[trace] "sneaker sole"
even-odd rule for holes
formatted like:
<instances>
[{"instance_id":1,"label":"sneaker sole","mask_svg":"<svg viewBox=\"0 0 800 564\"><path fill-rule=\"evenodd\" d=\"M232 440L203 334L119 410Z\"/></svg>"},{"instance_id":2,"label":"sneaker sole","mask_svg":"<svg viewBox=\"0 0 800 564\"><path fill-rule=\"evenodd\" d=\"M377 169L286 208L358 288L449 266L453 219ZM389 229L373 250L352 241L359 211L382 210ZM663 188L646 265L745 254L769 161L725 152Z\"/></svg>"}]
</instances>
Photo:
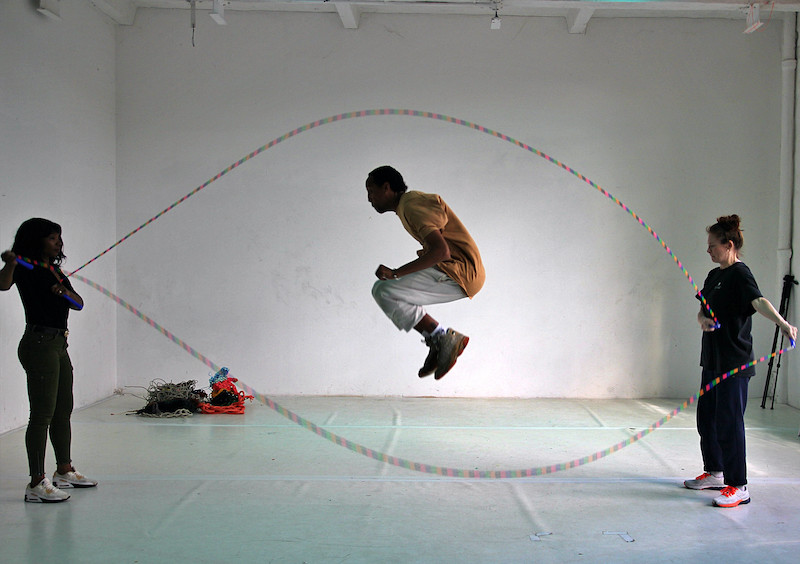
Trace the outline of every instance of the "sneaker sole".
<instances>
[{"instance_id":1,"label":"sneaker sole","mask_svg":"<svg viewBox=\"0 0 800 564\"><path fill-rule=\"evenodd\" d=\"M60 489L81 488L87 488L96 487L98 484L76 484L67 482L63 482L59 483L53 482L54 486Z\"/></svg>"},{"instance_id":2,"label":"sneaker sole","mask_svg":"<svg viewBox=\"0 0 800 564\"><path fill-rule=\"evenodd\" d=\"M690 486L685 483L684 484L685 488L692 490L698 491L703 490L707 490L707 489L719 491L723 490L725 487L724 485L716 486L704 486L694 487Z\"/></svg>"},{"instance_id":3,"label":"sneaker sole","mask_svg":"<svg viewBox=\"0 0 800 564\"><path fill-rule=\"evenodd\" d=\"M69 496L63 499L46 499L38 497L38 496L34 498L30 498L26 495L24 499L25 502L36 503L58 503L66 501L71 498Z\"/></svg>"},{"instance_id":4,"label":"sneaker sole","mask_svg":"<svg viewBox=\"0 0 800 564\"><path fill-rule=\"evenodd\" d=\"M442 374L434 376L437 381L438 380L444 377L453 367L456 363L458 357L460 357L467 345L469 341L469 337L465 336L461 342L459 346L457 353L453 359L452 362L446 370Z\"/></svg>"},{"instance_id":5,"label":"sneaker sole","mask_svg":"<svg viewBox=\"0 0 800 564\"><path fill-rule=\"evenodd\" d=\"M714 506L722 508L730 508L735 507L742 504L746 504L750 503L751 499L749 497L748 499L742 500L729 504L719 504L715 502L713 504Z\"/></svg>"}]
</instances>

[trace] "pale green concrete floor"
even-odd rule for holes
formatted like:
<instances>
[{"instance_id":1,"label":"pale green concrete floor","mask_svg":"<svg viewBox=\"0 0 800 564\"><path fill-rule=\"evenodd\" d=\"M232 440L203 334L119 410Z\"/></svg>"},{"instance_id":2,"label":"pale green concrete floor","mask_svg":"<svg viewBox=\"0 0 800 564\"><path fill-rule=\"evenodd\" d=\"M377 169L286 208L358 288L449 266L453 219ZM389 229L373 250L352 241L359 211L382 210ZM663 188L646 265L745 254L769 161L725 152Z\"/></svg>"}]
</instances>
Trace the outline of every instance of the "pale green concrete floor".
<instances>
[{"instance_id":1,"label":"pale green concrete floor","mask_svg":"<svg viewBox=\"0 0 800 564\"><path fill-rule=\"evenodd\" d=\"M144 405L140 398L119 395L73 414L73 455L77 469L101 481L93 490L73 490L71 500L60 504L23 503L26 473L23 429L0 436L0 560L4 563L220 563L224 562L329 563L722 562L797 562L800 554L800 411L783 405L763 410L753 398L747 414L751 504L730 510L710 506L716 492L686 490L681 481L702 472L693 408L677 415L666 426L618 452L586 465L540 477L494 480L444 478L381 463L334 444L293 423L262 404L250 403L244 416L200 415L178 419L151 419L125 414ZM531 468L570 461L607 449L668 414L684 400L509 400L310 398L276 398L286 407L344 437L383 452L431 465L484 470Z\"/></svg>"}]
</instances>

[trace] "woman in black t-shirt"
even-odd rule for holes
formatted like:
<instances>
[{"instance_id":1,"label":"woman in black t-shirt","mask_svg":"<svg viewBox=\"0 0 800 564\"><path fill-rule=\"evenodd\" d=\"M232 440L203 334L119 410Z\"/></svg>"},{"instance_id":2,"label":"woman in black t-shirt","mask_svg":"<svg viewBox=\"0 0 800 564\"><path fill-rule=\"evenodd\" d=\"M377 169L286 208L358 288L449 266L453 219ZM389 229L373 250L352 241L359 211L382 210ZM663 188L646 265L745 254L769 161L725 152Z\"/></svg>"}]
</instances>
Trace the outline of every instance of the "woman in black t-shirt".
<instances>
[{"instance_id":1,"label":"woman in black t-shirt","mask_svg":"<svg viewBox=\"0 0 800 564\"><path fill-rule=\"evenodd\" d=\"M701 356L702 376L702 389L724 374L747 365L754 360L751 331L753 314L757 312L776 324L794 342L798 330L786 322L767 299L763 297L750 270L739 258L743 242L739 216L733 215L718 218L717 223L708 228L708 252L712 261L720 266L709 272L701 292L717 321L712 318L706 306L702 306L698 315L698 321L703 331ZM750 502L746 474L744 411L746 407L749 378L755 374L755 366L740 370L701 395L697 404L697 423L704 466L704 472L692 480L685 481L684 485L691 489L717 489L723 492L712 502L718 507L732 507Z\"/></svg>"},{"instance_id":2,"label":"woman in black t-shirt","mask_svg":"<svg viewBox=\"0 0 800 564\"><path fill-rule=\"evenodd\" d=\"M70 309L81 310L84 302L58 267L64 258L60 225L46 219L32 218L21 225L17 232L12 250L4 252L0 256L5 264L0 271L0 290L7 290L16 284L25 310L26 328L18 348L18 356L27 376L30 417L25 437L31 480L26 488L25 502L65 502L70 497L63 489L97 486L97 482L77 472L71 462L71 415L73 407L73 375L72 366L67 350L67 317ZM48 433L55 453L57 467L52 482L45 475L45 452Z\"/></svg>"}]
</instances>

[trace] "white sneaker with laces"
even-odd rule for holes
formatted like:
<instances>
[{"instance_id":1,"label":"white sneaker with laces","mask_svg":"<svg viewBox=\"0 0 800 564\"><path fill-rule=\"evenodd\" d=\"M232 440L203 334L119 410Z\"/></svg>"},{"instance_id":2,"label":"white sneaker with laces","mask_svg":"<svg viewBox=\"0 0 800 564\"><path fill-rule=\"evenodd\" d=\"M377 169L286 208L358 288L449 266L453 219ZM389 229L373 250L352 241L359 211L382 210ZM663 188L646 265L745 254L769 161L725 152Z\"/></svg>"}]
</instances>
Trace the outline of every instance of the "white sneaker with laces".
<instances>
[{"instance_id":1,"label":"white sneaker with laces","mask_svg":"<svg viewBox=\"0 0 800 564\"><path fill-rule=\"evenodd\" d=\"M48 503L53 503L62 502L68 500L70 496L52 484L49 479L45 477L33 488L30 484L26 487L25 498L25 502Z\"/></svg>"},{"instance_id":2,"label":"white sneaker with laces","mask_svg":"<svg viewBox=\"0 0 800 564\"><path fill-rule=\"evenodd\" d=\"M729 486L722 490L721 495L717 497L713 500L713 504L718 507L728 508L737 506L741 504L746 504L750 502L750 496L745 485L740 488Z\"/></svg>"},{"instance_id":3,"label":"white sneaker with laces","mask_svg":"<svg viewBox=\"0 0 800 564\"><path fill-rule=\"evenodd\" d=\"M71 471L61 474L55 471L53 478L53 482L56 487L64 489L75 488L87 488L97 486L98 482L87 477L79 472L74 467Z\"/></svg>"},{"instance_id":4,"label":"white sneaker with laces","mask_svg":"<svg viewBox=\"0 0 800 564\"><path fill-rule=\"evenodd\" d=\"M725 486L723 478L707 472L705 472L692 480L687 480L684 482L684 486L689 489L699 490L706 489L715 489L722 490Z\"/></svg>"}]
</instances>

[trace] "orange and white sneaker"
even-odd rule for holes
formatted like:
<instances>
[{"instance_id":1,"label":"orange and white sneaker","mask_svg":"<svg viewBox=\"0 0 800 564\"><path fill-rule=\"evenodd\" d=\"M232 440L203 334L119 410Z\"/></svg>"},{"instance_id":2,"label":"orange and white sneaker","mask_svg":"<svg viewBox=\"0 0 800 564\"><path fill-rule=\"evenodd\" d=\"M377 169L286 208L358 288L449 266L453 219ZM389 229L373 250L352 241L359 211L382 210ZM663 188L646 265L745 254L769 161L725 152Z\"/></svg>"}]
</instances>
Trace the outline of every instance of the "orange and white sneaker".
<instances>
[{"instance_id":1,"label":"orange and white sneaker","mask_svg":"<svg viewBox=\"0 0 800 564\"><path fill-rule=\"evenodd\" d=\"M722 490L725 486L723 478L721 475L717 475L707 472L705 472L694 479L684 481L684 486L689 489L697 490L708 489L713 489Z\"/></svg>"},{"instance_id":2,"label":"orange and white sneaker","mask_svg":"<svg viewBox=\"0 0 800 564\"><path fill-rule=\"evenodd\" d=\"M732 486L728 486L722 490L721 495L717 497L712 501L714 506L726 508L735 507L741 504L746 504L750 502L750 497L746 485L739 488Z\"/></svg>"}]
</instances>

